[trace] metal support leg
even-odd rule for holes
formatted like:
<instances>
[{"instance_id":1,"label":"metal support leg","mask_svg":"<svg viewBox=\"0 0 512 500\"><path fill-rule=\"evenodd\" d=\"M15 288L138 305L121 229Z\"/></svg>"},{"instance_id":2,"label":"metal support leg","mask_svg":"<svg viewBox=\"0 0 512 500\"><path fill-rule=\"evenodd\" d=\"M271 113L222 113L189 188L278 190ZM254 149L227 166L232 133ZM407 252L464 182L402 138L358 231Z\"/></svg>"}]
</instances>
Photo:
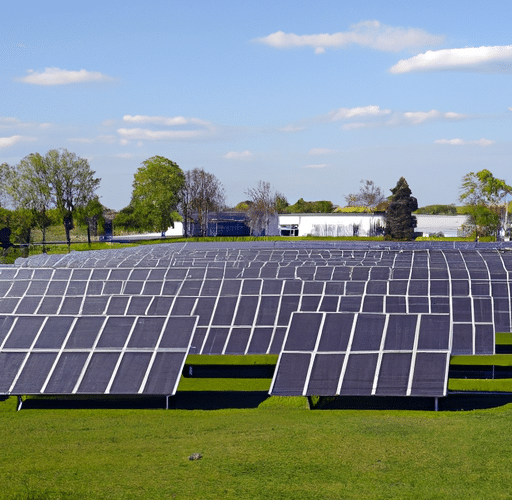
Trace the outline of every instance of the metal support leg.
<instances>
[{"instance_id":1,"label":"metal support leg","mask_svg":"<svg viewBox=\"0 0 512 500\"><path fill-rule=\"evenodd\" d=\"M439 411L438 397L435 397L435 410L436 412Z\"/></svg>"},{"instance_id":2,"label":"metal support leg","mask_svg":"<svg viewBox=\"0 0 512 500\"><path fill-rule=\"evenodd\" d=\"M22 397L23 396L19 395L17 397L18 400L17 411L20 411L22 407L23 399L22 401Z\"/></svg>"},{"instance_id":3,"label":"metal support leg","mask_svg":"<svg viewBox=\"0 0 512 500\"><path fill-rule=\"evenodd\" d=\"M164 409L168 410L169 408L169 397L170 396L166 395L166 408Z\"/></svg>"}]
</instances>

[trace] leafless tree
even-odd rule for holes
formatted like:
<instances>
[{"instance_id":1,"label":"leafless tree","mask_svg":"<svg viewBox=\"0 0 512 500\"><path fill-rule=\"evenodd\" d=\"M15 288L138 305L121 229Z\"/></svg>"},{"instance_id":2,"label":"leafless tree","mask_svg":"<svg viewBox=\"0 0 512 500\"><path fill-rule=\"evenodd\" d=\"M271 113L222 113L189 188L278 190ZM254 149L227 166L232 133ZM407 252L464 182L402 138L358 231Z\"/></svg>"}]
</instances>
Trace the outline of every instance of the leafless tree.
<instances>
[{"instance_id":1,"label":"leafless tree","mask_svg":"<svg viewBox=\"0 0 512 500\"><path fill-rule=\"evenodd\" d=\"M206 235L208 226L209 213L222 209L225 203L225 191L224 187L214 174L208 173L203 169L195 169L185 172L185 182L181 194L181 201L180 206L182 215L184 219L184 228L186 238L190 232L190 222L195 222L199 225L202 237Z\"/></svg>"},{"instance_id":2,"label":"leafless tree","mask_svg":"<svg viewBox=\"0 0 512 500\"><path fill-rule=\"evenodd\" d=\"M361 206L371 208L373 208L386 199L381 189L375 185L374 181L368 180L361 180L360 182L362 185L358 193L351 193L345 196L347 206Z\"/></svg>"},{"instance_id":3,"label":"leafless tree","mask_svg":"<svg viewBox=\"0 0 512 500\"><path fill-rule=\"evenodd\" d=\"M268 232L271 217L277 213L277 204L280 197L283 197L283 195L273 190L268 182L259 181L256 188L250 188L245 191L245 193L252 202L247 211L249 219L249 225L253 234L258 234L264 232L262 231Z\"/></svg>"}]
</instances>

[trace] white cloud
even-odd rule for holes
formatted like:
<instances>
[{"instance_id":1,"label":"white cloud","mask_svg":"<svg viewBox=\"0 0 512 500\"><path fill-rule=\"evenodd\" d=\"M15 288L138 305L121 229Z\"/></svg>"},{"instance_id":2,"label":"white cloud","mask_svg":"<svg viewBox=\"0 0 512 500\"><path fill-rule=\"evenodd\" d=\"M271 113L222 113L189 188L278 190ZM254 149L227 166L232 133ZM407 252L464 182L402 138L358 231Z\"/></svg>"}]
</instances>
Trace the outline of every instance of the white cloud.
<instances>
[{"instance_id":1,"label":"white cloud","mask_svg":"<svg viewBox=\"0 0 512 500\"><path fill-rule=\"evenodd\" d=\"M135 128L131 129L125 128L121 128L116 131L124 138L132 140L171 140L190 139L199 137L204 134L204 130L152 130L140 128Z\"/></svg>"},{"instance_id":2,"label":"white cloud","mask_svg":"<svg viewBox=\"0 0 512 500\"><path fill-rule=\"evenodd\" d=\"M413 124L419 124L429 120L437 119L446 120L458 120L462 119L466 117L466 115L461 114L453 112L448 112L444 113L434 109L427 112L417 111L419 112L406 112L402 114L405 120Z\"/></svg>"},{"instance_id":3,"label":"white cloud","mask_svg":"<svg viewBox=\"0 0 512 500\"><path fill-rule=\"evenodd\" d=\"M50 123L24 122L14 117L0 117L0 129L47 129L52 126Z\"/></svg>"},{"instance_id":4,"label":"white cloud","mask_svg":"<svg viewBox=\"0 0 512 500\"><path fill-rule=\"evenodd\" d=\"M67 139L71 142L82 143L86 144L99 143L105 143L110 144L114 143L116 139L114 136L110 135L102 135L92 138L73 138Z\"/></svg>"},{"instance_id":5,"label":"white cloud","mask_svg":"<svg viewBox=\"0 0 512 500\"><path fill-rule=\"evenodd\" d=\"M296 125L298 126L292 125L288 125L288 126L280 128L279 131L287 133L292 133L301 131L305 130L306 127L301 125Z\"/></svg>"},{"instance_id":6,"label":"white cloud","mask_svg":"<svg viewBox=\"0 0 512 500\"><path fill-rule=\"evenodd\" d=\"M509 107L508 110L511 111L512 111L512 107Z\"/></svg>"},{"instance_id":7,"label":"white cloud","mask_svg":"<svg viewBox=\"0 0 512 500\"><path fill-rule=\"evenodd\" d=\"M233 151L229 152L225 155L224 154L224 158L229 159L247 159L251 157L252 157L252 153L248 150L246 150L242 152L237 152Z\"/></svg>"},{"instance_id":8,"label":"white cloud","mask_svg":"<svg viewBox=\"0 0 512 500\"><path fill-rule=\"evenodd\" d=\"M311 155L324 155L334 153L337 151L325 148L312 148L309 152L308 154Z\"/></svg>"},{"instance_id":9,"label":"white cloud","mask_svg":"<svg viewBox=\"0 0 512 500\"><path fill-rule=\"evenodd\" d=\"M351 108L340 108L337 110L332 111L327 115L331 121L337 121L343 119L349 119L355 117L369 117L386 115L391 113L390 109L381 110L379 106L373 105L368 106Z\"/></svg>"},{"instance_id":10,"label":"white cloud","mask_svg":"<svg viewBox=\"0 0 512 500\"><path fill-rule=\"evenodd\" d=\"M495 143L495 141L490 140L483 138L479 140L472 141L468 141L458 138L454 139L439 139L434 141L435 145L436 144L461 145L474 144L481 146L487 146L491 145Z\"/></svg>"},{"instance_id":11,"label":"white cloud","mask_svg":"<svg viewBox=\"0 0 512 500\"><path fill-rule=\"evenodd\" d=\"M349 31L329 34L298 35L293 33L286 33L279 31L264 37L254 39L253 41L281 49L303 47L312 47L317 55L324 53L326 48L343 48L354 44L383 51L396 52L406 49L439 45L444 41L444 36L430 34L422 29L387 26L375 20L360 22L350 26Z\"/></svg>"},{"instance_id":12,"label":"white cloud","mask_svg":"<svg viewBox=\"0 0 512 500\"><path fill-rule=\"evenodd\" d=\"M15 136L7 137L0 137L0 148L6 148L11 146L19 142L27 139L22 136L18 135L13 135Z\"/></svg>"},{"instance_id":13,"label":"white cloud","mask_svg":"<svg viewBox=\"0 0 512 500\"><path fill-rule=\"evenodd\" d=\"M149 124L154 124L168 126L176 126L193 124L197 125L208 126L212 125L208 122L197 118L186 118L181 116L173 117L156 116L138 115L133 116L129 115L124 115L123 120L130 123Z\"/></svg>"},{"instance_id":14,"label":"white cloud","mask_svg":"<svg viewBox=\"0 0 512 500\"><path fill-rule=\"evenodd\" d=\"M115 153L117 154L113 154L112 157L126 159L130 159L134 157L135 155L131 153Z\"/></svg>"},{"instance_id":15,"label":"white cloud","mask_svg":"<svg viewBox=\"0 0 512 500\"><path fill-rule=\"evenodd\" d=\"M304 168L315 169L319 169L324 168L328 166L328 164L312 164L308 165L305 165Z\"/></svg>"},{"instance_id":16,"label":"white cloud","mask_svg":"<svg viewBox=\"0 0 512 500\"><path fill-rule=\"evenodd\" d=\"M42 72L31 70L27 70L27 76L14 79L16 80L25 83L37 85L49 86L56 85L64 85L77 83L100 82L107 82L115 80L111 77L103 74L99 72L89 71L82 69L78 71L73 71L62 69L55 67L47 68Z\"/></svg>"},{"instance_id":17,"label":"white cloud","mask_svg":"<svg viewBox=\"0 0 512 500\"><path fill-rule=\"evenodd\" d=\"M148 128L120 128L116 131L125 140L149 140L153 141L164 140L177 140L196 139L209 137L215 134L216 130L214 126L210 122L196 118L154 116L140 115L125 115L122 119L126 122L146 125ZM170 127L166 130L150 128L152 125Z\"/></svg>"},{"instance_id":18,"label":"white cloud","mask_svg":"<svg viewBox=\"0 0 512 500\"><path fill-rule=\"evenodd\" d=\"M342 128L345 130L351 130L366 127L373 127L378 125L382 123L374 123L354 122L352 123L348 123L343 125Z\"/></svg>"},{"instance_id":19,"label":"white cloud","mask_svg":"<svg viewBox=\"0 0 512 500\"><path fill-rule=\"evenodd\" d=\"M459 70L481 72L505 72L509 73L512 69L512 45L506 46L492 46L472 47L449 49L445 49L433 51L431 50L408 59L402 59L388 70L394 74L418 71Z\"/></svg>"}]
</instances>

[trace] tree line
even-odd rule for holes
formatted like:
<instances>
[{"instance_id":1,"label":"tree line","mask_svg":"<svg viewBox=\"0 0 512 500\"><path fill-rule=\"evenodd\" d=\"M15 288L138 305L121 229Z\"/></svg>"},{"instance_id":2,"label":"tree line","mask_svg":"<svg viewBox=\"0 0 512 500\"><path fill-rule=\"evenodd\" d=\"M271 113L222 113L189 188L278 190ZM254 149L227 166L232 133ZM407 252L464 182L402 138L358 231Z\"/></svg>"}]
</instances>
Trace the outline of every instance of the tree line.
<instances>
[{"instance_id":1,"label":"tree line","mask_svg":"<svg viewBox=\"0 0 512 500\"><path fill-rule=\"evenodd\" d=\"M31 153L13 167L5 163L0 166L0 225L13 228L15 239L29 243L31 229L40 228L45 245L47 227L58 223L64 225L66 240L70 244L70 232L77 223L87 225L88 235L103 223L103 208L96 193L101 182L86 160L65 149L53 149L44 154ZM203 236L207 234L210 213L227 210L225 187L215 175L198 168L184 171L174 162L162 156L154 156L144 161L134 175L130 204L115 215L115 226L133 231L158 231L162 234L178 220L183 221L185 236L189 236L193 225ZM478 237L496 234L508 226L508 207L506 200L512 189L504 180L495 178L489 170L467 173L462 180L460 199L468 216L465 229ZM386 213L385 238L407 240L413 238L417 220L412 213L418 210L418 204L405 178L401 177L387 198L382 191L372 180L362 180L359 191L344 196L347 206ZM245 191L247 198L232 209L245 212L253 235L268 229L272 217L279 213L332 213L334 204L325 200L308 202L301 198L291 206L284 195L274 190L268 182L260 181L256 186ZM456 207L436 205L424 208L423 213L453 213Z\"/></svg>"}]
</instances>

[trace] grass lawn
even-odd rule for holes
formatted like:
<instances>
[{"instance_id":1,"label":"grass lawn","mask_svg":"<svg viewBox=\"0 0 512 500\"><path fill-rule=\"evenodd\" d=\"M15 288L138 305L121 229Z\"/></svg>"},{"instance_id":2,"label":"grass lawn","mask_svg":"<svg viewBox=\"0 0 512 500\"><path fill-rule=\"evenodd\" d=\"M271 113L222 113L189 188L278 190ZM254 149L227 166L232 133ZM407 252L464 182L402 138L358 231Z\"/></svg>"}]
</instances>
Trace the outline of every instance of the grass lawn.
<instances>
[{"instance_id":1,"label":"grass lawn","mask_svg":"<svg viewBox=\"0 0 512 500\"><path fill-rule=\"evenodd\" d=\"M512 426L512 405L496 409L467 412L359 411L307 411L304 398L269 398L256 409L203 411L166 410L25 410L15 413L15 399L11 398L0 405L0 499L35 499L351 499L399 498L422 499L489 499L510 498L512 440L508 439ZM188 461L191 453L203 453L202 460Z\"/></svg>"}]
</instances>

